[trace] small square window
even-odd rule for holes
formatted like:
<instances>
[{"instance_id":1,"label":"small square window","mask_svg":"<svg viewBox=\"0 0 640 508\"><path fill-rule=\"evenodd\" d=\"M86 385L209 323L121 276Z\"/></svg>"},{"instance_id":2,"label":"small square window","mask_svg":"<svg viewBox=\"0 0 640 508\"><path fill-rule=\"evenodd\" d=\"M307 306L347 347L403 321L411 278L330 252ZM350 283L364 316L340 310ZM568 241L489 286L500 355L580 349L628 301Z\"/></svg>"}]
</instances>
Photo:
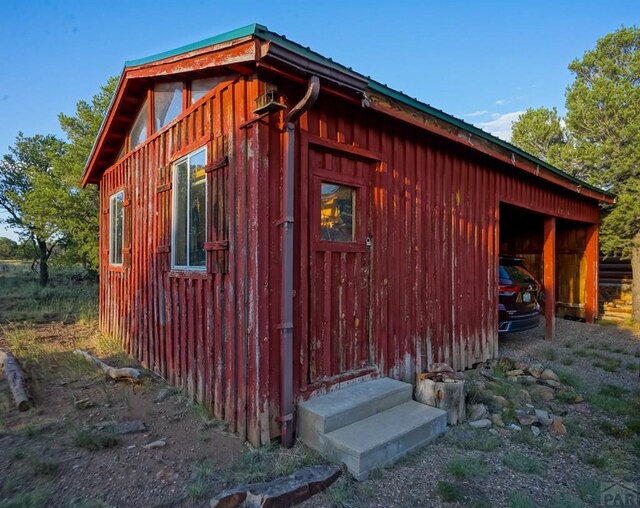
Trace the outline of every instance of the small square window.
<instances>
[{"instance_id":1,"label":"small square window","mask_svg":"<svg viewBox=\"0 0 640 508\"><path fill-rule=\"evenodd\" d=\"M355 202L356 192L355 188L338 184L326 182L322 182L321 187L320 232L320 240L339 242L353 242L355 233L353 220L355 211Z\"/></svg>"},{"instance_id":2,"label":"small square window","mask_svg":"<svg viewBox=\"0 0 640 508\"><path fill-rule=\"evenodd\" d=\"M110 197L109 210L109 220L110 224L109 235L109 263L112 265L122 265L123 261L124 219L124 208L123 210L124 194L122 190Z\"/></svg>"}]
</instances>

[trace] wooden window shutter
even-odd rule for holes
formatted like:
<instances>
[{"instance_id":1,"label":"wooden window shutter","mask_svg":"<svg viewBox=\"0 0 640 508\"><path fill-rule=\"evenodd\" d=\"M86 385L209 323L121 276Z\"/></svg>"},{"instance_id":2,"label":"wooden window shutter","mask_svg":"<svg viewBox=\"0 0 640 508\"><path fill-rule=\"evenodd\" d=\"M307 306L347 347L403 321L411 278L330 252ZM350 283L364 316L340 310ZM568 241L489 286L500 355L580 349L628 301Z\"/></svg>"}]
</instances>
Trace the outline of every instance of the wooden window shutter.
<instances>
[{"instance_id":1,"label":"wooden window shutter","mask_svg":"<svg viewBox=\"0 0 640 508\"><path fill-rule=\"evenodd\" d=\"M224 137L220 136L213 139L211 145L211 162L205 169L208 177L209 207L209 241L204 244L209 256L208 265L211 273L228 273L229 267L229 242L228 177L229 173L228 158L226 154L226 145Z\"/></svg>"}]
</instances>

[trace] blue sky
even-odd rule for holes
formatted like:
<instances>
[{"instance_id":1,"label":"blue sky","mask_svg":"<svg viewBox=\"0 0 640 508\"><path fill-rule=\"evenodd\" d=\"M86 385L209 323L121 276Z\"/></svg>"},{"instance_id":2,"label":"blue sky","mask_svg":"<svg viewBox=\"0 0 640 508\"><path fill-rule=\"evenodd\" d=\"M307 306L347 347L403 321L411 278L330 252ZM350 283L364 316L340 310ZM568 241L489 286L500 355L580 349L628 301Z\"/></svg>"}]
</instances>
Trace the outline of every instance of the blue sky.
<instances>
[{"instance_id":1,"label":"blue sky","mask_svg":"<svg viewBox=\"0 0 640 508\"><path fill-rule=\"evenodd\" d=\"M572 79L566 65L595 45L597 39L622 26L640 25L640 4L639 0L473 1L326 1L315 4L297 1L189 0L111 0L104 2L88 0L26 1L0 0L0 155L5 154L20 130L27 135L52 133L60 134L57 118L58 112L73 113L76 101L92 97L109 76L120 74L124 61L154 54L255 22L406 93L508 140L511 121L529 107L556 107L564 113L564 91ZM0 224L0 236L10 236Z\"/></svg>"}]
</instances>

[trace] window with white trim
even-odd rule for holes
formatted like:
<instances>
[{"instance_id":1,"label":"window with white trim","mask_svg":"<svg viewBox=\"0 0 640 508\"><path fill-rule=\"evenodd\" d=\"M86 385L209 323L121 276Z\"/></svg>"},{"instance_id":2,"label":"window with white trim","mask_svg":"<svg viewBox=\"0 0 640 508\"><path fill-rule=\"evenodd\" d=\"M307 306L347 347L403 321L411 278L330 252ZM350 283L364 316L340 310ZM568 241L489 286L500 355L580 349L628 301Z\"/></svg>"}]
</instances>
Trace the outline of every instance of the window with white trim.
<instances>
[{"instance_id":1,"label":"window with white trim","mask_svg":"<svg viewBox=\"0 0 640 508\"><path fill-rule=\"evenodd\" d=\"M122 190L109 197L109 219L110 223L109 234L109 263L112 265L123 265L124 224L124 208L123 210L124 194Z\"/></svg>"},{"instance_id":2,"label":"window with white trim","mask_svg":"<svg viewBox=\"0 0 640 508\"><path fill-rule=\"evenodd\" d=\"M206 240L207 220L207 194L205 168L206 162L206 148L202 148L178 160L173 167L173 212L172 235L172 268L183 270L204 270L206 266L206 254L204 246Z\"/></svg>"}]
</instances>

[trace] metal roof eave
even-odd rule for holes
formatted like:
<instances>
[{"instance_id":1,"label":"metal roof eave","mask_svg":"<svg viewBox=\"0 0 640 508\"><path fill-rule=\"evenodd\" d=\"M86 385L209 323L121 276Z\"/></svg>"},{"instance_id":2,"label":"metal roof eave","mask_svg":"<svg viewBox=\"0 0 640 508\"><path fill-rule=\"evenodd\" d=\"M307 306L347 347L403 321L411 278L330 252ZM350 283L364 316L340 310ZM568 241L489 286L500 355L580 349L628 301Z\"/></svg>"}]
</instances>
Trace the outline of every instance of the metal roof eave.
<instances>
[{"instance_id":1,"label":"metal roof eave","mask_svg":"<svg viewBox=\"0 0 640 508\"><path fill-rule=\"evenodd\" d=\"M395 90L326 57L285 37L270 31L266 26L255 23L187 45L140 59L127 61L119 82L117 90L120 86L125 70L130 67L139 66L165 59L217 44L252 35L286 49L287 60L291 61L291 53L310 61L318 66L331 69L341 76L347 76L355 89L361 89L363 82L367 82L367 88L384 96L448 123L471 134L512 152L525 159L544 168L560 177L594 192L615 199L616 195L610 192L591 185L581 180L505 141L477 127L407 95L402 92ZM98 141L103 134L106 118L102 125L83 174L83 185L87 183L85 179L87 170L94 154ZM108 111L113 107L115 94ZM285 53L273 51L273 55ZM312 69L307 65L307 73ZM333 75L329 71L328 76Z\"/></svg>"}]
</instances>

